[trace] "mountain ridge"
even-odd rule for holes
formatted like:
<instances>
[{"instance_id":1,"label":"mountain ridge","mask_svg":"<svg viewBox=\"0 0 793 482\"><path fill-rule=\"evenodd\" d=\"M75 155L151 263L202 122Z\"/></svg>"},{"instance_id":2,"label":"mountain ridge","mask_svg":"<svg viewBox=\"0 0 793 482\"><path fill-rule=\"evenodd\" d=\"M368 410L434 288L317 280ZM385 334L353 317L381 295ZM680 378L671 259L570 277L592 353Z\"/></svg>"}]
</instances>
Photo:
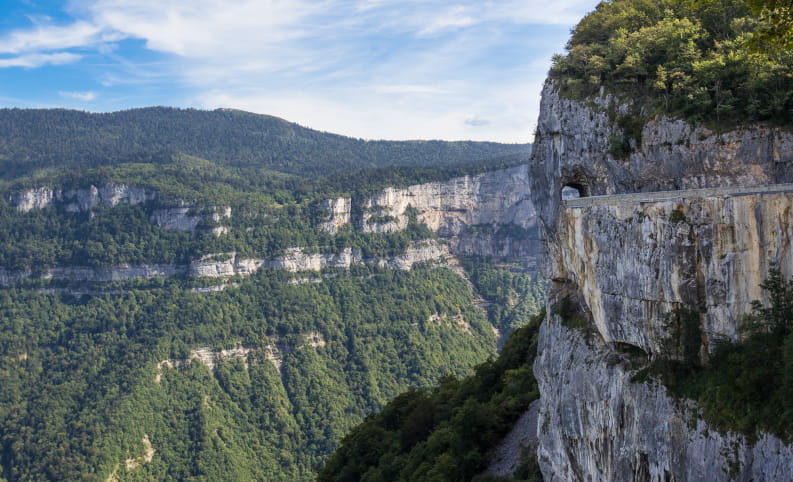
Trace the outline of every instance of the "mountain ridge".
<instances>
[{"instance_id":1,"label":"mountain ridge","mask_svg":"<svg viewBox=\"0 0 793 482\"><path fill-rule=\"evenodd\" d=\"M268 169L292 175L315 177L346 171L389 166L439 167L472 162L516 154L528 154L528 145L465 141L415 140L411 141L365 140L315 130L272 116L227 109L205 110L162 107L147 107L108 113L94 113L64 109L0 109L0 175L6 179L26 175L43 168L73 167L87 168L131 162L161 162L179 153L210 160L224 167L248 169Z\"/></svg>"}]
</instances>

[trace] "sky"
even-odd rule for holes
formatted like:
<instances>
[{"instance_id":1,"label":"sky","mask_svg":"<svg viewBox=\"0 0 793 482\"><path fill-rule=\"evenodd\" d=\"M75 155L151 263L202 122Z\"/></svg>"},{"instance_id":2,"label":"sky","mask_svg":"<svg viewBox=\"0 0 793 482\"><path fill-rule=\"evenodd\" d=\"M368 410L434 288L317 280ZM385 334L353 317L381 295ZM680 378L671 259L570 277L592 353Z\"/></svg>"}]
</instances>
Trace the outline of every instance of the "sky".
<instances>
[{"instance_id":1,"label":"sky","mask_svg":"<svg viewBox=\"0 0 793 482\"><path fill-rule=\"evenodd\" d=\"M571 28L597 4L597 0L223 0L0 0L0 107L64 108L103 112L158 105L202 109L231 108L277 116L310 128L366 139L430 139L490 141L519 143L530 142L537 119L540 91L554 53L562 53Z\"/></svg>"}]
</instances>

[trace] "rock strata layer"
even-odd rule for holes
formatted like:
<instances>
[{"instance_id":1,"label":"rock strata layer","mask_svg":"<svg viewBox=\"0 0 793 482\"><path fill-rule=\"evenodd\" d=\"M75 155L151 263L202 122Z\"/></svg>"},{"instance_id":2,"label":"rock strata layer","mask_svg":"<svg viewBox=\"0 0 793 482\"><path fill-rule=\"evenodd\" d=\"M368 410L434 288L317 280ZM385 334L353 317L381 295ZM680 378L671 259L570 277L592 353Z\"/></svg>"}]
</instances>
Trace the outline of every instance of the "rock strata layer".
<instances>
[{"instance_id":1,"label":"rock strata layer","mask_svg":"<svg viewBox=\"0 0 793 482\"><path fill-rule=\"evenodd\" d=\"M186 265L176 265L164 264L152 265L93 267L82 266L50 268L37 271L10 271L0 268L0 286L8 286L25 279L38 279L64 281L103 283L117 281L127 281L137 278L148 279L160 277L167 278L179 275L187 275L211 278L228 278L236 276L248 277L261 267L280 269L291 272L312 271L319 271L326 268L349 269L354 265L367 264L389 269L410 270L415 263L434 262L445 264L450 255L448 247L433 240L413 242L408 246L404 254L380 258L364 258L359 250L348 248L336 253L306 253L303 248L291 248L283 255L267 259L242 257L234 253L218 253L205 256Z\"/></svg>"}]
</instances>

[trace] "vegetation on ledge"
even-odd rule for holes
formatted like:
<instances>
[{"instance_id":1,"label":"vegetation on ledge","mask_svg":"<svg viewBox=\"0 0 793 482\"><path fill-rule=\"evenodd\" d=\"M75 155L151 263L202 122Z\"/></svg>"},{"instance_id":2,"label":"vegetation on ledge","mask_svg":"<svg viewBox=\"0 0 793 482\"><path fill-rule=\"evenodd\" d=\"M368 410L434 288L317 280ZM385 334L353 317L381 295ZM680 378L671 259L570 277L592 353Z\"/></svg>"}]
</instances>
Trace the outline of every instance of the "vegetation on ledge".
<instances>
[{"instance_id":1,"label":"vegetation on ledge","mask_svg":"<svg viewBox=\"0 0 793 482\"><path fill-rule=\"evenodd\" d=\"M760 430L773 434L787 441L793 440L793 280L785 280L778 269L771 269L768 279L760 286L769 294L770 306L766 307L755 301L753 314L745 319L741 325L741 341L715 340L715 348L706 364L701 363L699 350L702 339L699 312L679 309L666 319L670 334L666 341L665 356L654 361L651 366L636 375L635 379L639 379L650 373L655 374L675 395L694 400L702 408L705 419L718 429L735 431L754 438Z\"/></svg>"}]
</instances>

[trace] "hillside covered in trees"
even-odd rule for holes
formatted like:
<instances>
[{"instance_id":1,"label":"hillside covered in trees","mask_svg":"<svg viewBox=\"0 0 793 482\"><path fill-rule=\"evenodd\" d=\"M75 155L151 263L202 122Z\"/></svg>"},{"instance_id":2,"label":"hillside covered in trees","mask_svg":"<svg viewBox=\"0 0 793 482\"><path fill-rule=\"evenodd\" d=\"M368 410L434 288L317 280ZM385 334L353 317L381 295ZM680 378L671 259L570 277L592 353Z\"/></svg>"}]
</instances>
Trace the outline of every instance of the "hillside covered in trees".
<instances>
[{"instance_id":1,"label":"hillside covered in trees","mask_svg":"<svg viewBox=\"0 0 793 482\"><path fill-rule=\"evenodd\" d=\"M427 167L446 167L528 152L527 145L509 145L481 142L411 141L368 141L312 130L276 117L226 109L210 111L161 107L152 107L109 113L91 113L60 109L0 109L0 174L5 180L46 168L56 170L110 166L125 163L162 163L181 155L211 160L215 166L243 170L247 175L281 173L307 178L388 166Z\"/></svg>"},{"instance_id":2,"label":"hillside covered in trees","mask_svg":"<svg viewBox=\"0 0 793 482\"><path fill-rule=\"evenodd\" d=\"M500 479L482 474L491 462L494 448L512 427L531 401L539 398L539 390L531 369L536 355L539 324L545 316L543 312L527 325L515 331L497 359L488 361L476 367L474 374L463 379L448 378L432 389L415 390L401 394L383 408L381 412L368 418L350 432L319 474L318 480L323 482L340 481L474 481L486 482ZM542 481L535 454L527 453L513 475L513 480Z\"/></svg>"}]
</instances>

